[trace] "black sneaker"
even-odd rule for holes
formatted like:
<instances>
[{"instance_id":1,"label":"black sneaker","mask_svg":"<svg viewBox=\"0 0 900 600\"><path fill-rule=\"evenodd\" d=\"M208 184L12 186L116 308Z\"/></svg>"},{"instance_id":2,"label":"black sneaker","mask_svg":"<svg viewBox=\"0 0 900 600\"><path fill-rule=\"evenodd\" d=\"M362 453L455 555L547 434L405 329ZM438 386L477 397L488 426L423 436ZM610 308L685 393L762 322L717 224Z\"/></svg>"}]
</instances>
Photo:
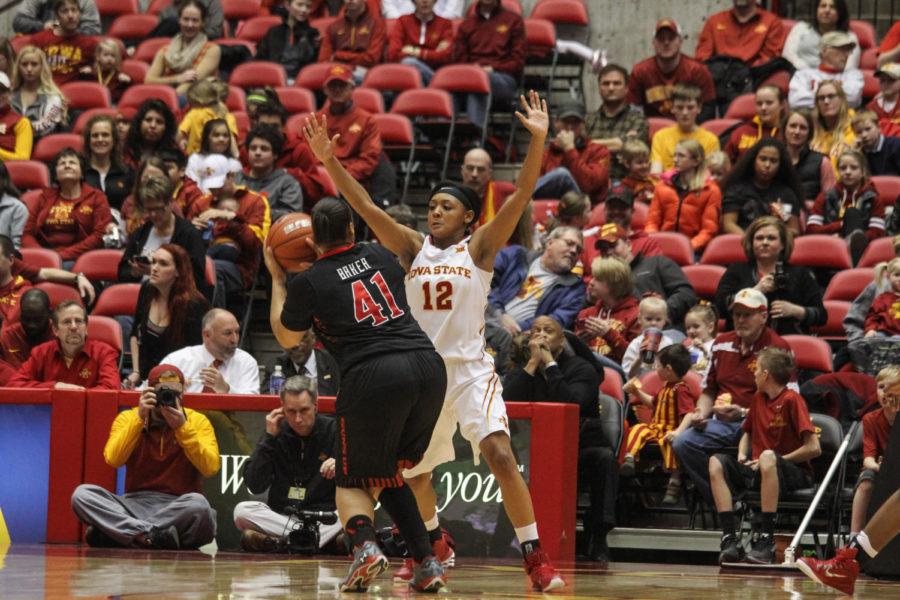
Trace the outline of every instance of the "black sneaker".
<instances>
[{"instance_id":1,"label":"black sneaker","mask_svg":"<svg viewBox=\"0 0 900 600\"><path fill-rule=\"evenodd\" d=\"M90 547L99 548L113 548L122 547L118 543L94 526L88 526L85 532L85 541Z\"/></svg>"},{"instance_id":2,"label":"black sneaker","mask_svg":"<svg viewBox=\"0 0 900 600\"><path fill-rule=\"evenodd\" d=\"M719 564L740 562L744 559L745 551L737 534L724 534L721 539L719 560Z\"/></svg>"},{"instance_id":3,"label":"black sneaker","mask_svg":"<svg viewBox=\"0 0 900 600\"><path fill-rule=\"evenodd\" d=\"M175 526L171 526L165 529L157 527L152 528L147 537L148 545L153 548L160 549L176 550L180 548L178 532Z\"/></svg>"},{"instance_id":4,"label":"black sneaker","mask_svg":"<svg viewBox=\"0 0 900 600\"><path fill-rule=\"evenodd\" d=\"M588 560L598 563L597 567L605 568L608 566L609 558L609 551L606 532L601 533L595 533L590 542L590 549L588 553Z\"/></svg>"},{"instance_id":5,"label":"black sneaker","mask_svg":"<svg viewBox=\"0 0 900 600\"><path fill-rule=\"evenodd\" d=\"M751 549L745 558L746 562L756 564L770 564L774 562L775 556L775 544L773 534L762 533L755 536L751 541Z\"/></svg>"}]
</instances>

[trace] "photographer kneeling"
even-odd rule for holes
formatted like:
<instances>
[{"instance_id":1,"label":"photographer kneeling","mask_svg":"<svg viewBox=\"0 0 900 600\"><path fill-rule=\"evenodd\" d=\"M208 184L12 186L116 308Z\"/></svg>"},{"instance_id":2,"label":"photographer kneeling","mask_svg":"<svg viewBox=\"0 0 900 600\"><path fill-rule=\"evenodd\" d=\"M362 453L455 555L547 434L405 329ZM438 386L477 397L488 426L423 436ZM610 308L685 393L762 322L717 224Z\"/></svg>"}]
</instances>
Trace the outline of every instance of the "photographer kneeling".
<instances>
[{"instance_id":1,"label":"photographer kneeling","mask_svg":"<svg viewBox=\"0 0 900 600\"><path fill-rule=\"evenodd\" d=\"M235 505L234 523L242 533L241 546L245 551L254 552L286 551L312 555L333 548L338 553L347 553L345 548L334 542L342 529L335 510L334 455L336 428L333 418L317 415L317 397L316 382L307 376L294 376L287 379L280 394L282 405L266 415L266 430L250 458L245 463L243 476L250 493L259 494L268 488L268 502L246 501Z\"/></svg>"}]
</instances>

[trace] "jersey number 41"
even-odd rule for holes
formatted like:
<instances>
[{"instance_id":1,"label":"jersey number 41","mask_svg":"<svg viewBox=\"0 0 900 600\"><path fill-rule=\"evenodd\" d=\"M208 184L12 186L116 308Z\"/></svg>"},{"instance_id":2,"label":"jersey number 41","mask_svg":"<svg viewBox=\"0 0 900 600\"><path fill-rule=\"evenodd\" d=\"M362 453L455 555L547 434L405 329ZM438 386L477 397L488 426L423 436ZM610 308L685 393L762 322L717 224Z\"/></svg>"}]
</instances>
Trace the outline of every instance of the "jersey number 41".
<instances>
[{"instance_id":1,"label":"jersey number 41","mask_svg":"<svg viewBox=\"0 0 900 600\"><path fill-rule=\"evenodd\" d=\"M370 320L372 326L377 327L389 321L403 316L405 312L400 309L380 270L374 274L368 282L375 287L384 302L378 302L362 280L353 281L352 288L354 303L355 319L359 324ZM389 316L385 315L389 311Z\"/></svg>"}]
</instances>

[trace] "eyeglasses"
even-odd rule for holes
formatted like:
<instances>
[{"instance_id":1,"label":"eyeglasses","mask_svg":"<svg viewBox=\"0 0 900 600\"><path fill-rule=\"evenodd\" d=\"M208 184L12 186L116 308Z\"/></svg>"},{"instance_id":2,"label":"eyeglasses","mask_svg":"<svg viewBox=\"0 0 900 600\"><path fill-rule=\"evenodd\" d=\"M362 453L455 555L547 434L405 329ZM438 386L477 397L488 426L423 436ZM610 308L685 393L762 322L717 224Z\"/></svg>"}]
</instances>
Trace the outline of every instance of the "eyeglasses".
<instances>
[{"instance_id":1,"label":"eyeglasses","mask_svg":"<svg viewBox=\"0 0 900 600\"><path fill-rule=\"evenodd\" d=\"M836 94L826 94L828 95L824 95L818 96L816 97L816 101L825 101L830 102L840 97Z\"/></svg>"}]
</instances>

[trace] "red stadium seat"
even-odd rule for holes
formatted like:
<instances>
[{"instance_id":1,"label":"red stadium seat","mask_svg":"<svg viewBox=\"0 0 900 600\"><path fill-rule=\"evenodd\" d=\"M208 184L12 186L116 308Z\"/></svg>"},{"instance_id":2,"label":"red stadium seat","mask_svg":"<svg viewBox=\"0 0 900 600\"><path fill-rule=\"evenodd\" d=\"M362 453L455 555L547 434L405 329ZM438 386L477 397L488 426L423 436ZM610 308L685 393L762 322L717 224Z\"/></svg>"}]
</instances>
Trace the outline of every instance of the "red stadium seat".
<instances>
[{"instance_id":1,"label":"red stadium seat","mask_svg":"<svg viewBox=\"0 0 900 600\"><path fill-rule=\"evenodd\" d=\"M95 81L73 81L60 86L60 90L67 99L69 108L76 110L85 110L93 108L108 108L112 106L109 88Z\"/></svg>"},{"instance_id":2,"label":"red stadium seat","mask_svg":"<svg viewBox=\"0 0 900 600\"><path fill-rule=\"evenodd\" d=\"M32 155L32 160L48 163L63 149L70 147L79 152L81 152L83 144L83 136L73 133L58 133L49 135L39 139L34 148Z\"/></svg>"},{"instance_id":3,"label":"red stadium seat","mask_svg":"<svg viewBox=\"0 0 900 600\"><path fill-rule=\"evenodd\" d=\"M524 20L526 36L526 45L528 53L533 56L546 56L554 52L556 45L556 32L554 24L548 19L529 17Z\"/></svg>"},{"instance_id":4,"label":"red stadium seat","mask_svg":"<svg viewBox=\"0 0 900 600\"><path fill-rule=\"evenodd\" d=\"M491 106L492 98L489 76L480 66L469 64L445 65L436 71L430 83L429 88L443 90L452 94L463 93L472 93L487 95L487 106ZM458 126L472 126L481 134L481 145L483 146L490 119L490 111L488 111L484 129L468 120L462 121L457 112L454 118Z\"/></svg>"},{"instance_id":5,"label":"red stadium seat","mask_svg":"<svg viewBox=\"0 0 900 600\"><path fill-rule=\"evenodd\" d=\"M127 107L139 108L146 100L155 99L162 101L176 114L179 110L179 102L174 88L168 85L156 84L140 84L131 86L124 92L118 104L119 109Z\"/></svg>"},{"instance_id":6,"label":"red stadium seat","mask_svg":"<svg viewBox=\"0 0 900 600\"><path fill-rule=\"evenodd\" d=\"M174 0L152 0L149 6L146 11L147 14L155 15L159 15L164 9L173 4Z\"/></svg>"},{"instance_id":7,"label":"red stadium seat","mask_svg":"<svg viewBox=\"0 0 900 600\"><path fill-rule=\"evenodd\" d=\"M652 232L648 235L659 244L663 255L669 258L680 266L690 265L694 263L694 255L689 238L682 233L666 231L667 232Z\"/></svg>"},{"instance_id":8,"label":"red stadium seat","mask_svg":"<svg viewBox=\"0 0 900 600\"><path fill-rule=\"evenodd\" d=\"M257 45L253 42L248 40L235 38L221 38L214 41L221 46L243 46L250 52L251 56L255 56ZM227 26L227 22L225 22L225 26Z\"/></svg>"},{"instance_id":9,"label":"red stadium seat","mask_svg":"<svg viewBox=\"0 0 900 600\"><path fill-rule=\"evenodd\" d=\"M831 372L833 368L832 354L829 344L823 340L815 337L804 335L783 335L783 339L787 342L795 356L795 361L797 369L805 369L826 372Z\"/></svg>"},{"instance_id":10,"label":"red stadium seat","mask_svg":"<svg viewBox=\"0 0 900 600\"><path fill-rule=\"evenodd\" d=\"M755 95L750 93L737 96L730 104L725 114L725 118L730 118L742 120L751 120L756 114Z\"/></svg>"},{"instance_id":11,"label":"red stadium seat","mask_svg":"<svg viewBox=\"0 0 900 600\"><path fill-rule=\"evenodd\" d=\"M875 239L869 243L860 260L857 267L874 267L879 263L889 261L895 257L891 238L885 237Z\"/></svg>"},{"instance_id":12,"label":"red stadium seat","mask_svg":"<svg viewBox=\"0 0 900 600\"><path fill-rule=\"evenodd\" d=\"M863 290L866 286L874 281L874 268L861 268L850 269L836 273L829 282L823 296L823 300L834 300L853 301Z\"/></svg>"},{"instance_id":13,"label":"red stadium seat","mask_svg":"<svg viewBox=\"0 0 900 600\"><path fill-rule=\"evenodd\" d=\"M691 284L698 297L705 300L712 301L715 297L716 292L719 283L726 270L724 266L712 264L695 264L683 266L683 272Z\"/></svg>"},{"instance_id":14,"label":"red stadium seat","mask_svg":"<svg viewBox=\"0 0 900 600\"><path fill-rule=\"evenodd\" d=\"M212 258L207 255L205 259L205 263L204 276L206 282L211 288L215 288L216 284L216 277L215 264Z\"/></svg>"},{"instance_id":15,"label":"red stadium seat","mask_svg":"<svg viewBox=\"0 0 900 600\"><path fill-rule=\"evenodd\" d=\"M8 39L17 54L26 46L30 45L32 36L30 35L17 35Z\"/></svg>"},{"instance_id":16,"label":"red stadium seat","mask_svg":"<svg viewBox=\"0 0 900 600\"><path fill-rule=\"evenodd\" d=\"M373 88L355 88L352 93L352 99L355 105L362 109L374 114L385 113L384 98L378 90L374 89Z\"/></svg>"},{"instance_id":17,"label":"red stadium seat","mask_svg":"<svg viewBox=\"0 0 900 600\"><path fill-rule=\"evenodd\" d=\"M92 315L106 316L111 317L127 315L133 315L137 306L137 300L141 285L137 283L119 283L104 289L100 294L92 311Z\"/></svg>"},{"instance_id":18,"label":"red stadium seat","mask_svg":"<svg viewBox=\"0 0 900 600\"><path fill-rule=\"evenodd\" d=\"M589 22L587 7L581 0L542 0L532 7L530 17L547 19L557 25L566 25L587 26Z\"/></svg>"},{"instance_id":19,"label":"red stadium seat","mask_svg":"<svg viewBox=\"0 0 900 600\"><path fill-rule=\"evenodd\" d=\"M413 122L421 125L428 123L433 129L447 127L445 147L441 164L440 179L445 179L449 161L450 152L453 145L453 140L455 125L455 117L452 97L449 93L443 90L429 88L425 89L406 90L400 93L395 100L391 109L391 113L401 114L413 120ZM421 150L431 152L436 160L440 152L432 146L427 148L423 146Z\"/></svg>"},{"instance_id":20,"label":"red stadium seat","mask_svg":"<svg viewBox=\"0 0 900 600\"><path fill-rule=\"evenodd\" d=\"M646 224L649 206L642 202L635 202L633 208L633 212L631 224L631 229L635 231L639 231L643 230ZM596 227L606 223L605 214L605 203L600 203L592 209L591 215L587 227Z\"/></svg>"},{"instance_id":21,"label":"red stadium seat","mask_svg":"<svg viewBox=\"0 0 900 600\"><path fill-rule=\"evenodd\" d=\"M97 109L90 109L80 114L75 123L72 129L73 133L81 135L88 122L91 118L97 115L106 115L115 119L118 113L118 109L108 108L101 108Z\"/></svg>"},{"instance_id":22,"label":"red stadium seat","mask_svg":"<svg viewBox=\"0 0 900 600\"><path fill-rule=\"evenodd\" d=\"M62 260L58 253L54 250L48 248L28 247L21 247L20 251L22 255L22 260L27 264L38 269L43 268L53 268L60 269L62 266Z\"/></svg>"},{"instance_id":23,"label":"red stadium seat","mask_svg":"<svg viewBox=\"0 0 900 600\"><path fill-rule=\"evenodd\" d=\"M864 86L862 92L864 102L867 102L876 96L880 91L880 82L874 75L874 70L862 70L864 81Z\"/></svg>"},{"instance_id":24,"label":"red stadium seat","mask_svg":"<svg viewBox=\"0 0 900 600\"><path fill-rule=\"evenodd\" d=\"M58 304L64 301L75 301L82 305L82 300L78 291L75 287L58 283L45 281L35 285L35 287L44 291L50 298L51 309L55 308Z\"/></svg>"},{"instance_id":25,"label":"red stadium seat","mask_svg":"<svg viewBox=\"0 0 900 600\"><path fill-rule=\"evenodd\" d=\"M327 16L329 17L324 17L310 20L310 26L318 30L321 36L325 36L327 32L328 27L340 17L336 16Z\"/></svg>"},{"instance_id":26,"label":"red stadium seat","mask_svg":"<svg viewBox=\"0 0 900 600\"><path fill-rule=\"evenodd\" d=\"M850 20L849 25L850 31L856 34L861 51L876 47L876 32L874 27L870 22L861 20Z\"/></svg>"},{"instance_id":27,"label":"red stadium seat","mask_svg":"<svg viewBox=\"0 0 900 600\"><path fill-rule=\"evenodd\" d=\"M869 48L863 51L860 58L859 68L866 70L877 70L877 65L878 49L874 47L873 48Z\"/></svg>"},{"instance_id":28,"label":"red stadium seat","mask_svg":"<svg viewBox=\"0 0 900 600\"><path fill-rule=\"evenodd\" d=\"M83 273L91 282L114 282L118 281L118 267L124 252L122 249L97 249L90 250L82 254L77 258L73 267L72 271L78 273Z\"/></svg>"},{"instance_id":29,"label":"red stadium seat","mask_svg":"<svg viewBox=\"0 0 900 600\"><path fill-rule=\"evenodd\" d=\"M559 200L549 199L551 200L534 200L532 210L532 221L534 225L546 223L554 214L555 216Z\"/></svg>"},{"instance_id":30,"label":"red stadium seat","mask_svg":"<svg viewBox=\"0 0 900 600\"><path fill-rule=\"evenodd\" d=\"M31 189L22 193L20 199L26 206L30 214L33 213L37 210L37 204L42 194L42 189Z\"/></svg>"},{"instance_id":31,"label":"red stadium seat","mask_svg":"<svg viewBox=\"0 0 900 600\"><path fill-rule=\"evenodd\" d=\"M410 65L390 63L376 65L368 70L361 87L376 89L380 91L401 91L409 89L417 89L422 87L421 75L418 69Z\"/></svg>"},{"instance_id":32,"label":"red stadium seat","mask_svg":"<svg viewBox=\"0 0 900 600\"><path fill-rule=\"evenodd\" d=\"M710 264L727 266L735 262L745 262L747 257L742 244L742 236L737 234L719 234L710 241L700 259L700 264Z\"/></svg>"},{"instance_id":33,"label":"red stadium seat","mask_svg":"<svg viewBox=\"0 0 900 600\"><path fill-rule=\"evenodd\" d=\"M841 238L829 235L814 234L799 236L794 242L794 247L789 263L796 265L801 265L809 267L820 267L841 270L852 268L852 262L846 242Z\"/></svg>"},{"instance_id":34,"label":"red stadium seat","mask_svg":"<svg viewBox=\"0 0 900 600\"><path fill-rule=\"evenodd\" d=\"M264 16L255 16L239 23L235 33L236 38L247 40L258 44L265 36L271 28L282 23L282 18L274 15L266 15Z\"/></svg>"},{"instance_id":35,"label":"red stadium seat","mask_svg":"<svg viewBox=\"0 0 900 600\"><path fill-rule=\"evenodd\" d=\"M323 87L325 78L332 67L341 63L329 62L322 62L320 63L312 63L302 68L298 73L294 83L294 87L300 87L309 89L314 91L318 91Z\"/></svg>"},{"instance_id":36,"label":"red stadium seat","mask_svg":"<svg viewBox=\"0 0 900 600\"><path fill-rule=\"evenodd\" d=\"M825 324L817 327L813 327L812 331L821 338L825 340L833 340L837 341L846 339L846 333L843 327L843 321L847 314L851 306L851 302L842 300L824 300L823 302L827 315L827 320Z\"/></svg>"},{"instance_id":37,"label":"red stadium seat","mask_svg":"<svg viewBox=\"0 0 900 600\"><path fill-rule=\"evenodd\" d=\"M48 167L42 162L34 160L23 160L21 161L6 161L5 164L9 172L12 182L20 189L27 189L49 187L50 183L50 176Z\"/></svg>"},{"instance_id":38,"label":"red stadium seat","mask_svg":"<svg viewBox=\"0 0 900 600\"><path fill-rule=\"evenodd\" d=\"M647 119L649 128L649 136L651 141L655 133L664 128L676 125L676 121L661 117L650 117Z\"/></svg>"},{"instance_id":39,"label":"red stadium seat","mask_svg":"<svg viewBox=\"0 0 900 600\"><path fill-rule=\"evenodd\" d=\"M373 117L378 128L383 148L391 160L402 167L401 171L404 175L403 187L401 197L405 197L409 182L411 166L415 157L414 132L412 123L408 117L398 114L373 113Z\"/></svg>"},{"instance_id":40,"label":"red stadium seat","mask_svg":"<svg viewBox=\"0 0 900 600\"><path fill-rule=\"evenodd\" d=\"M243 140L250 129L250 120L248 114L243 111L234 111L230 113L235 119L238 129L238 139Z\"/></svg>"},{"instance_id":41,"label":"red stadium seat","mask_svg":"<svg viewBox=\"0 0 900 600\"><path fill-rule=\"evenodd\" d=\"M121 326L118 321L110 317L91 314L88 316L87 331L88 338L104 342L108 344L116 350L119 354L119 369L121 370L122 363L124 358L123 353L124 341Z\"/></svg>"},{"instance_id":42,"label":"red stadium seat","mask_svg":"<svg viewBox=\"0 0 900 600\"><path fill-rule=\"evenodd\" d=\"M312 113L306 112L308 113L296 113L288 117L285 124L284 130L287 135L292 133L297 136L298 139L303 139L303 132L302 128L305 124L306 120Z\"/></svg>"},{"instance_id":43,"label":"red stadium seat","mask_svg":"<svg viewBox=\"0 0 900 600\"><path fill-rule=\"evenodd\" d=\"M120 39L125 42L136 41L147 39L148 34L155 29L159 22L158 16L150 14L123 14L115 19L111 24L107 32L108 36Z\"/></svg>"},{"instance_id":44,"label":"red stadium seat","mask_svg":"<svg viewBox=\"0 0 900 600\"><path fill-rule=\"evenodd\" d=\"M881 175L871 177L872 182L875 187L878 194L888 206L892 205L897 198L900 197L900 176L888 175Z\"/></svg>"},{"instance_id":45,"label":"red stadium seat","mask_svg":"<svg viewBox=\"0 0 900 600\"><path fill-rule=\"evenodd\" d=\"M225 101L226 106L230 112L246 112L246 96L243 89L229 84L228 94Z\"/></svg>"},{"instance_id":46,"label":"red stadium seat","mask_svg":"<svg viewBox=\"0 0 900 600\"><path fill-rule=\"evenodd\" d=\"M787 97L791 76L785 71L778 71L763 81L761 85L771 85L779 88L782 92L784 97Z\"/></svg>"},{"instance_id":47,"label":"red stadium seat","mask_svg":"<svg viewBox=\"0 0 900 600\"><path fill-rule=\"evenodd\" d=\"M782 25L785 33L789 33L793 28L796 24L797 21L793 19L781 18Z\"/></svg>"},{"instance_id":48,"label":"red stadium seat","mask_svg":"<svg viewBox=\"0 0 900 600\"><path fill-rule=\"evenodd\" d=\"M308 89L293 87L276 87L275 90L281 102L288 114L303 112L316 112L316 102L314 94Z\"/></svg>"},{"instance_id":49,"label":"red stadium seat","mask_svg":"<svg viewBox=\"0 0 900 600\"><path fill-rule=\"evenodd\" d=\"M623 390L623 383L620 373L609 367L604 367L604 379L600 385L599 391L618 400L620 403L624 403L625 397Z\"/></svg>"},{"instance_id":50,"label":"red stadium seat","mask_svg":"<svg viewBox=\"0 0 900 600\"><path fill-rule=\"evenodd\" d=\"M282 87L286 85L286 74L283 66L277 63L266 61L248 61L237 66L231 73L229 80L229 84L234 86L247 88L268 86L277 87Z\"/></svg>"},{"instance_id":51,"label":"red stadium seat","mask_svg":"<svg viewBox=\"0 0 900 600\"><path fill-rule=\"evenodd\" d=\"M133 84L143 84L150 66L142 61L130 59L122 60L121 72L127 75L131 78Z\"/></svg>"},{"instance_id":52,"label":"red stadium seat","mask_svg":"<svg viewBox=\"0 0 900 600\"><path fill-rule=\"evenodd\" d=\"M720 119L711 119L701 124L701 127L719 137L727 130L741 123L740 119L722 118Z\"/></svg>"},{"instance_id":53,"label":"red stadium seat","mask_svg":"<svg viewBox=\"0 0 900 600\"><path fill-rule=\"evenodd\" d=\"M138 45L132 58L132 59L141 61L147 63L148 65L152 63L158 51L170 42L171 38L154 38L146 39Z\"/></svg>"},{"instance_id":54,"label":"red stadium seat","mask_svg":"<svg viewBox=\"0 0 900 600\"><path fill-rule=\"evenodd\" d=\"M95 0L95 4L101 17L113 17L121 15L134 15L140 12L137 0Z\"/></svg>"},{"instance_id":55,"label":"red stadium seat","mask_svg":"<svg viewBox=\"0 0 900 600\"><path fill-rule=\"evenodd\" d=\"M262 9L260 0L222 0L222 9L225 19L230 21L248 19L260 15Z\"/></svg>"}]
</instances>

